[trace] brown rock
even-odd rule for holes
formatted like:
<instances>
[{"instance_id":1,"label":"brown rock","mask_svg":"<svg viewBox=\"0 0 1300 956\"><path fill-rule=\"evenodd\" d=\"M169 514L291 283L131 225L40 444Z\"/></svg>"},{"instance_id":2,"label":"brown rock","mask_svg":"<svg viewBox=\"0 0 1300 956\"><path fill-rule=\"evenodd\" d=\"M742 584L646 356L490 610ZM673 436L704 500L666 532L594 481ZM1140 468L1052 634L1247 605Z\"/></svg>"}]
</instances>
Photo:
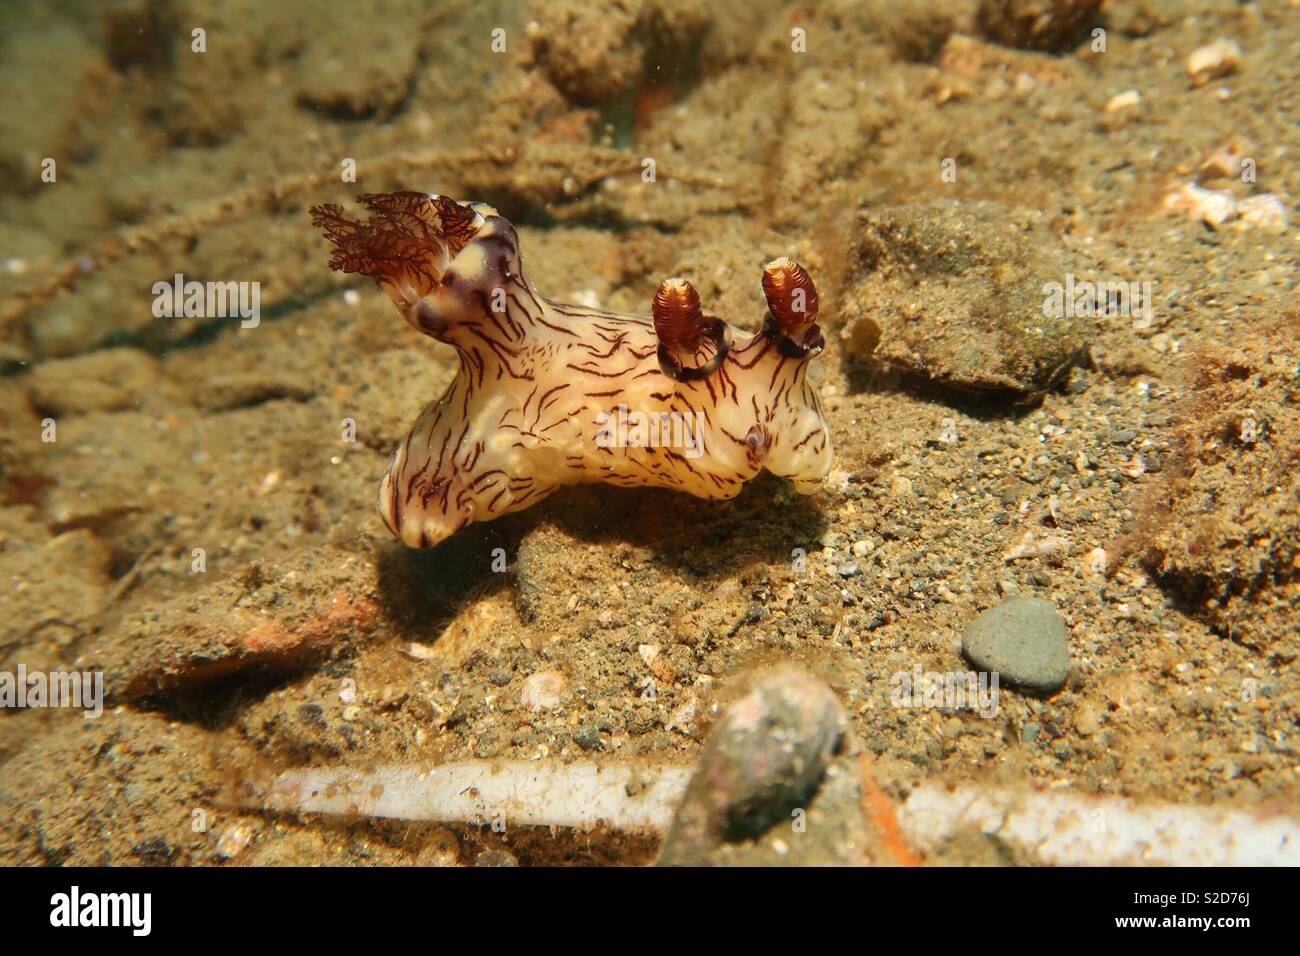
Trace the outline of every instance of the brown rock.
<instances>
[{"instance_id":1,"label":"brown rock","mask_svg":"<svg viewBox=\"0 0 1300 956\"><path fill-rule=\"evenodd\" d=\"M983 35L1006 46L1055 52L1066 50L1081 40L1089 28L1097 22L1101 0L982 0L976 16L976 25Z\"/></svg>"}]
</instances>

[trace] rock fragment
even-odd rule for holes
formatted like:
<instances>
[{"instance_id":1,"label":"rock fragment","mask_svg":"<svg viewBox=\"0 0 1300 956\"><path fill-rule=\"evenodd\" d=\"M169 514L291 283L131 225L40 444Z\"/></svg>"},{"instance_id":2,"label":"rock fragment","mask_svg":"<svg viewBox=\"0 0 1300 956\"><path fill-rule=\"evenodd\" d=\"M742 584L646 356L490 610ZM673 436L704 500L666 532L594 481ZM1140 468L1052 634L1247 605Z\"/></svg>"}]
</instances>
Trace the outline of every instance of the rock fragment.
<instances>
[{"instance_id":1,"label":"rock fragment","mask_svg":"<svg viewBox=\"0 0 1300 956\"><path fill-rule=\"evenodd\" d=\"M130 348L112 348L64 359L55 359L38 364L23 382L32 405L41 413L55 417L97 411L117 411L130 408L158 387L158 361L145 352Z\"/></svg>"},{"instance_id":2,"label":"rock fragment","mask_svg":"<svg viewBox=\"0 0 1300 956\"><path fill-rule=\"evenodd\" d=\"M846 718L840 703L827 685L803 672L782 667L760 681L754 690L729 706L707 743L663 846L660 865L680 865L698 861L712 846L754 838L807 803L815 793L844 732Z\"/></svg>"},{"instance_id":3,"label":"rock fragment","mask_svg":"<svg viewBox=\"0 0 1300 956\"><path fill-rule=\"evenodd\" d=\"M977 28L987 38L1007 46L1051 52L1063 52L1082 40L1097 21L1102 0L982 0L976 15Z\"/></svg>"},{"instance_id":4,"label":"rock fragment","mask_svg":"<svg viewBox=\"0 0 1300 956\"><path fill-rule=\"evenodd\" d=\"M1072 309L1053 309L1044 288L1067 282L1067 268L1057 242L1036 211L1014 209L995 203L943 202L860 210L854 247L858 276L850 285L843 308L846 334L856 355L868 354L878 366L941 388L974 395L1024 397L1043 392L1061 381L1083 354L1088 332Z\"/></svg>"}]
</instances>

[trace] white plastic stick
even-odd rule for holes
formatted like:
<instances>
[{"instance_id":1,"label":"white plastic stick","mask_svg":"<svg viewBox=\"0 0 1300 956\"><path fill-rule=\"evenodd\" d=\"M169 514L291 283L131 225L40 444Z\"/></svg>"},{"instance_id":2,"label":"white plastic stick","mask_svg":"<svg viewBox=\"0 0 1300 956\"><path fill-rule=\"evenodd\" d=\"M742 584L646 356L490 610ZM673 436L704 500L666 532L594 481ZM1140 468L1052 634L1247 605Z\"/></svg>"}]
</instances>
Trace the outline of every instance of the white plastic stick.
<instances>
[{"instance_id":1,"label":"white plastic stick","mask_svg":"<svg viewBox=\"0 0 1300 956\"><path fill-rule=\"evenodd\" d=\"M618 829L666 831L681 800L693 768L611 763L505 760L455 762L424 770L413 766L385 766L367 770L312 768L281 773L265 796L264 807L280 811L436 821L474 822L590 828L603 823ZM929 784L914 790L900 809L899 818L910 842L919 850L931 850L961 831L982 831L1033 851L1040 863L1060 865L1300 866L1300 823L1285 815L1268 816L1233 810L1162 803L1141 804L1122 798L1012 789L947 788Z\"/></svg>"},{"instance_id":2,"label":"white plastic stick","mask_svg":"<svg viewBox=\"0 0 1300 956\"><path fill-rule=\"evenodd\" d=\"M1300 824L1285 815L1267 816L1232 810L1162 803L1140 804L1120 798L1053 792L987 790L965 787L951 791L930 785L913 791L900 811L900 820L911 842L922 851L933 848L958 831L974 829L1032 849L1042 863L1062 865L1291 866L1300 866Z\"/></svg>"},{"instance_id":3,"label":"white plastic stick","mask_svg":"<svg viewBox=\"0 0 1300 956\"><path fill-rule=\"evenodd\" d=\"M501 760L450 763L427 769L409 766L385 766L366 771L345 769L311 768L286 772L278 777L264 801L269 809L311 813L342 814L414 820L507 822L522 825L543 825L590 828L603 822L622 830L667 829L691 772L689 767L598 764L588 761L565 764L553 761Z\"/></svg>"}]
</instances>

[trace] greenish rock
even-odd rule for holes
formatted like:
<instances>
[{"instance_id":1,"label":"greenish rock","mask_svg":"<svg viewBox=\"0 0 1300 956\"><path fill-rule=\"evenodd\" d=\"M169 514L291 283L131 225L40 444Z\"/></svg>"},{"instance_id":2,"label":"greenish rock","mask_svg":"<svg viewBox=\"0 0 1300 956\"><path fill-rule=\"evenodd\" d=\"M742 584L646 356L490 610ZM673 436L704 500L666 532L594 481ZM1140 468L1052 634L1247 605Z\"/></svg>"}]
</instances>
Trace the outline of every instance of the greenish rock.
<instances>
[{"instance_id":1,"label":"greenish rock","mask_svg":"<svg viewBox=\"0 0 1300 956\"><path fill-rule=\"evenodd\" d=\"M1052 604L1039 598L1019 597L1005 600L980 615L968 625L962 636L962 653L978 670L998 673L1000 682L1041 693L1053 692L1065 684L1069 672L1070 660L1065 622Z\"/></svg>"},{"instance_id":2,"label":"greenish rock","mask_svg":"<svg viewBox=\"0 0 1300 956\"><path fill-rule=\"evenodd\" d=\"M573 736L573 740L585 751L591 751L600 749L601 745L601 741L599 730L592 726L584 726L577 731Z\"/></svg>"}]
</instances>

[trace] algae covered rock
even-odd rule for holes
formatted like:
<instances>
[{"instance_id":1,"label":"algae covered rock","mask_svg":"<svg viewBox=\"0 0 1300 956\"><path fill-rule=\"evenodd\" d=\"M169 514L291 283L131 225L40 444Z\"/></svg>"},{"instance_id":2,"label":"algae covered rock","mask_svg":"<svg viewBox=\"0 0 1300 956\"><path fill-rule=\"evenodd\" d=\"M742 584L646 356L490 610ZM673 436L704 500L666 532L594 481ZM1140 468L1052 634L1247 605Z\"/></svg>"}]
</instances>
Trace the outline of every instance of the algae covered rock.
<instances>
[{"instance_id":1,"label":"algae covered rock","mask_svg":"<svg viewBox=\"0 0 1300 956\"><path fill-rule=\"evenodd\" d=\"M1084 352L1086 330L1068 310L1049 308L1048 284L1066 282L1067 267L1056 239L1036 211L1012 209L996 203L945 202L860 210L854 227L852 277L844 299L845 331L851 356L941 388L968 393L1017 397L1040 393L1059 383Z\"/></svg>"},{"instance_id":2,"label":"algae covered rock","mask_svg":"<svg viewBox=\"0 0 1300 956\"><path fill-rule=\"evenodd\" d=\"M791 810L805 805L815 794L845 731L846 715L831 689L813 676L791 667L782 667L765 676L749 694L730 705L710 737L665 841L659 861L661 865L699 864L711 848L723 842L734 843L759 836L779 821L789 819Z\"/></svg>"},{"instance_id":3,"label":"algae covered rock","mask_svg":"<svg viewBox=\"0 0 1300 956\"><path fill-rule=\"evenodd\" d=\"M1300 612L1300 440L1300 314L1291 313L1258 323L1259 338L1238 337L1239 346L1202 345L1186 356L1181 393L1171 431L1173 451L1151 490L1141 499L1136 522L1119 549L1133 552L1162 585L1178 596L1188 610L1234 641L1256 648L1293 646Z\"/></svg>"}]
</instances>

